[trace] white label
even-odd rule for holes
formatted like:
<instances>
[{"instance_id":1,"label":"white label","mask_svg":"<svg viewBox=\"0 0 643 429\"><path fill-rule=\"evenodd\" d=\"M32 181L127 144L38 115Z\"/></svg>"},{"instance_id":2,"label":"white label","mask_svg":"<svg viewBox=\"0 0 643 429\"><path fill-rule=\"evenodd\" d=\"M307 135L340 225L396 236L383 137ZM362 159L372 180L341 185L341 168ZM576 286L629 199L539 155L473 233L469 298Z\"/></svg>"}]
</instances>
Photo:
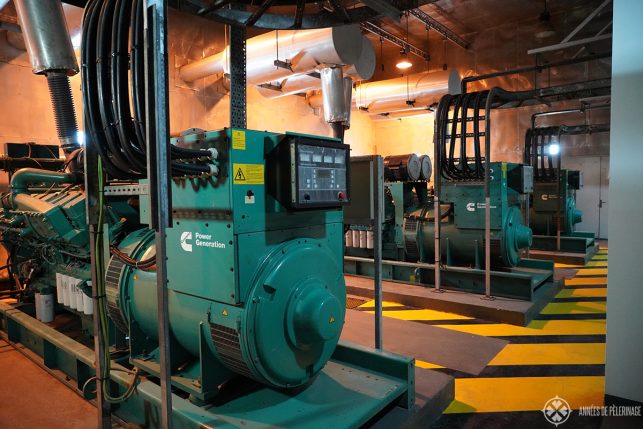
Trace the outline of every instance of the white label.
<instances>
[{"instance_id":1,"label":"white label","mask_svg":"<svg viewBox=\"0 0 643 429\"><path fill-rule=\"evenodd\" d=\"M187 252L192 252L194 246L199 247L204 247L221 249L225 249L226 247L225 243L223 243L217 240L213 239L212 235L210 234L193 233L188 231L181 233L180 244L183 250Z\"/></svg>"}]
</instances>

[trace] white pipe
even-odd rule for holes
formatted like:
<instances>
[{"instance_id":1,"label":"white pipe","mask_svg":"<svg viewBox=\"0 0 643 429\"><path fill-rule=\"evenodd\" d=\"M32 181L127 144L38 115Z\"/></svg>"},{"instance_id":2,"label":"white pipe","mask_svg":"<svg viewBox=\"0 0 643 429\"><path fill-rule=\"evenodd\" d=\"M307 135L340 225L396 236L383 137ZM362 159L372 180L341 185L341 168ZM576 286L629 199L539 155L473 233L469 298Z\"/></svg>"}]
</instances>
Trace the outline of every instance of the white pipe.
<instances>
[{"instance_id":1,"label":"white pipe","mask_svg":"<svg viewBox=\"0 0 643 429\"><path fill-rule=\"evenodd\" d=\"M273 83L270 87L257 87L260 94L267 98L272 99L280 98L285 96L308 92L314 90L321 88L321 82L319 78L306 74L290 75L280 82ZM374 49L370 41L364 36L362 36L362 50L358 59L354 64L345 66L343 72L345 76L349 76L355 81L367 80L371 78L375 70L376 62Z\"/></svg>"},{"instance_id":2,"label":"white pipe","mask_svg":"<svg viewBox=\"0 0 643 429\"><path fill-rule=\"evenodd\" d=\"M432 105L438 102L442 96L448 93L455 94L460 93L460 77L456 70L427 73L418 73L404 77L361 84L354 90L353 99L353 107L363 109L373 114L377 114L408 111L425 110ZM307 98L309 106L313 108L320 108L322 104L321 94L310 94ZM409 104L406 100L413 100L414 104Z\"/></svg>"},{"instance_id":3,"label":"white pipe","mask_svg":"<svg viewBox=\"0 0 643 429\"><path fill-rule=\"evenodd\" d=\"M428 107L438 102L443 95L460 93L460 77L456 70L427 73L418 73L403 77L381 81L371 82L359 85L354 96L356 107L366 109L372 113L383 113L408 109L412 107ZM406 101L413 101L412 106Z\"/></svg>"},{"instance_id":4,"label":"white pipe","mask_svg":"<svg viewBox=\"0 0 643 429\"><path fill-rule=\"evenodd\" d=\"M310 30L283 30L270 32L247 40L246 46L247 64L247 83L257 85L269 82L279 81L294 73L309 73L321 64L334 65L354 64L359 58L362 48L362 36L358 25L334 27ZM216 74L229 73L229 47L222 52L184 66L180 70L180 76L184 81L191 82L197 79ZM277 67L273 64L276 59L289 62L292 70Z\"/></svg>"}]
</instances>

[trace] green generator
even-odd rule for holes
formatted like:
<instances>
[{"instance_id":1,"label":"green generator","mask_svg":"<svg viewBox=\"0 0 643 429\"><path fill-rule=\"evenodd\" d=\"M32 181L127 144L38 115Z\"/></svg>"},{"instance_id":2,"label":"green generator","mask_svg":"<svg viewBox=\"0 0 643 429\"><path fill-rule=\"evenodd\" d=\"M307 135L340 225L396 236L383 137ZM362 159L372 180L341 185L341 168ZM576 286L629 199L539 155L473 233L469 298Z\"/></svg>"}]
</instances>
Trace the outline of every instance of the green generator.
<instances>
[{"instance_id":1,"label":"green generator","mask_svg":"<svg viewBox=\"0 0 643 429\"><path fill-rule=\"evenodd\" d=\"M264 427L360 427L382 411L394 406L412 407L414 403L414 359L339 342L345 319L346 293L343 272L343 208L349 201L349 147L337 139L290 133L281 134L238 129L194 133L172 140L176 147L210 150L209 170L217 174L172 178L172 226L166 236L171 363L171 381L175 392L173 420L181 427L243 427L249 422ZM147 180L129 183L109 182L104 190L105 220L111 256L106 263L105 300L111 326L112 352L125 353L125 367L112 363L112 396L125 393L132 379L127 368L144 374L134 393L112 410L125 421L147 427L159 427L149 420L149 409L160 409L159 387L154 380L160 373L157 303L157 281L155 267L147 263L156 253L154 231L147 227L150 211L149 195L123 196L123 189L147 189ZM2 196L3 210L0 225L5 243L9 243L20 280L28 283L25 297L44 291L56 297L57 280L63 275L76 277L75 287L90 297L89 234L84 216L85 194L74 174L22 169L14 175L11 192ZM93 351L5 304L0 304L0 326L14 343L22 343L67 375L86 395L93 375ZM55 312L75 312L90 322L92 316L74 309L70 302L55 302Z\"/></svg>"},{"instance_id":2,"label":"green generator","mask_svg":"<svg viewBox=\"0 0 643 429\"><path fill-rule=\"evenodd\" d=\"M598 250L594 232L576 231L576 225L582 221L582 212L576 206L576 192L583 187L583 175L581 171L561 168L561 158L558 135L567 128L563 126L531 129L527 131L525 141L525 162L531 164L534 170L534 189L530 199L529 223L534 233L534 239L530 251L531 258L550 259L560 262L585 264Z\"/></svg>"}]
</instances>

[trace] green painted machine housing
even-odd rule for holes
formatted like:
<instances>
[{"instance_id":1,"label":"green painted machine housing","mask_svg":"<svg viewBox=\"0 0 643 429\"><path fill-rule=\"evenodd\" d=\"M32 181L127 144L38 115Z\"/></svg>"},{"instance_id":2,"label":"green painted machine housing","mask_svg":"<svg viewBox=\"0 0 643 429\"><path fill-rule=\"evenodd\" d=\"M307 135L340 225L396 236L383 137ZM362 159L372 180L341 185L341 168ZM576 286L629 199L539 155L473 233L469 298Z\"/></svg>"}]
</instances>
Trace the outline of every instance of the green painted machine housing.
<instances>
[{"instance_id":1,"label":"green painted machine housing","mask_svg":"<svg viewBox=\"0 0 643 429\"><path fill-rule=\"evenodd\" d=\"M385 184L385 206L386 220L383 233L383 259L417 262L434 262L434 208L433 197L429 196L427 182L394 182ZM485 211L484 185L480 182L452 182L443 180L441 184L441 257L449 265L481 268L484 264L484 245ZM522 250L532 244L531 230L523 224L520 206L521 192L514 184L512 178L522 164L498 162L491 164L490 192L491 196L491 213L492 267L515 267L520 261ZM357 256L366 256L366 250L348 247L347 254Z\"/></svg>"},{"instance_id":2,"label":"green painted machine housing","mask_svg":"<svg viewBox=\"0 0 643 429\"><path fill-rule=\"evenodd\" d=\"M343 251L343 213L341 208L287 210L268 192L265 180L268 170L275 167L266 159L283 138L280 134L247 130L226 129L182 138L181 143L199 147L214 147L218 150L220 171L217 179L175 179L172 186L173 226L167 230L167 257L173 384L198 399L205 400L217 394L217 387L237 373L273 387L290 388L305 384L321 370L334 351L344 322L346 292L342 269ZM116 324L129 333L133 364L153 374L159 371L157 344L156 277L154 272L146 272L125 266L113 258L108 266L107 281L113 305L110 313ZM155 253L150 231L145 229L132 234L121 243L121 249L139 260ZM143 200L141 216L146 216L148 203ZM338 140L309 136L329 143Z\"/></svg>"},{"instance_id":3,"label":"green painted machine housing","mask_svg":"<svg viewBox=\"0 0 643 429\"><path fill-rule=\"evenodd\" d=\"M65 173L58 173L45 170L23 169L14 173L14 178L29 177L29 189L13 189L1 196L2 206L0 213L0 228L5 246L12 256L12 261L19 278L28 277L29 293L55 291L56 273L64 274L81 280L86 283L91 279L89 261L89 231L85 216L85 207L86 201L83 189L72 180L64 180L58 183L46 183L50 177L64 177ZM124 235L127 222L138 218L138 212L129 205L125 197L111 199L106 209L107 232L111 242L118 242Z\"/></svg>"},{"instance_id":4,"label":"green painted machine housing","mask_svg":"<svg viewBox=\"0 0 643 429\"><path fill-rule=\"evenodd\" d=\"M582 211L576 207L576 190L580 189L582 180L579 171L560 169L560 181L555 178L548 180L538 180L534 184L533 198L530 211L530 225L535 234L540 235L553 236L557 235L559 213L560 219L561 236L572 236L576 229L576 225L582 221Z\"/></svg>"}]
</instances>

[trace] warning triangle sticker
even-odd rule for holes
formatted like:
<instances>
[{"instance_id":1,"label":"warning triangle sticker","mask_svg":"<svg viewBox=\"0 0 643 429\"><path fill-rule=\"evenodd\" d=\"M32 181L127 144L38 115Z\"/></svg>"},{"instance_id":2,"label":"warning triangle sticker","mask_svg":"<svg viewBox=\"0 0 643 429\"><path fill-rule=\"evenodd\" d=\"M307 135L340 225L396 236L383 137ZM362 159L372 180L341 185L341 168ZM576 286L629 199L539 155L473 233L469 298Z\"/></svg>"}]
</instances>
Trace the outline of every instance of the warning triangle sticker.
<instances>
[{"instance_id":1,"label":"warning triangle sticker","mask_svg":"<svg viewBox=\"0 0 643 429\"><path fill-rule=\"evenodd\" d=\"M235 175L234 180L239 181L245 181L246 179L246 178L241 167L237 170L237 171Z\"/></svg>"}]
</instances>

